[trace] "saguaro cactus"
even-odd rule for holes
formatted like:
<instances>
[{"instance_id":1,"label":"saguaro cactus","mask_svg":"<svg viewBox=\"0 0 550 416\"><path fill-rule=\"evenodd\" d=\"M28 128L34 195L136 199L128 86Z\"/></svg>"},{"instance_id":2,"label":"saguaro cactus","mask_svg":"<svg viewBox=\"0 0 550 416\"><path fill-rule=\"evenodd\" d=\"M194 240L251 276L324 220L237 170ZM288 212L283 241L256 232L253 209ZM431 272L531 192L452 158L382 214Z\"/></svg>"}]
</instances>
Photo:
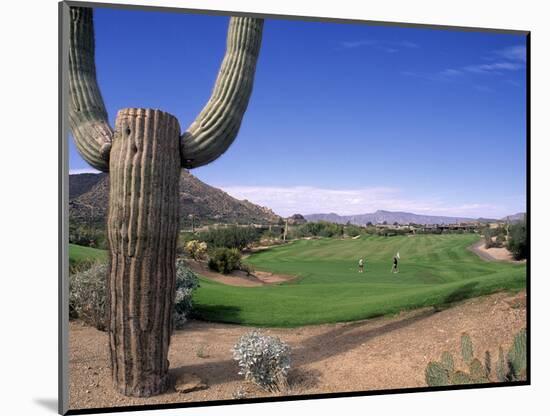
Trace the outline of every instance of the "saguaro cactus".
<instances>
[{"instance_id":1,"label":"saguaro cactus","mask_svg":"<svg viewBox=\"0 0 550 416\"><path fill-rule=\"evenodd\" d=\"M106 110L97 84L94 57L94 37L92 9L73 7L70 11L69 72L69 121L79 152L90 165L110 174L109 206L107 227L110 250L110 271L108 279L108 327L113 381L117 389L125 395L145 397L162 393L168 386L168 351L172 329L172 313L175 291L175 268L178 225L178 192L181 167L192 168L204 165L216 159L230 146L237 134L252 91L254 74L261 43L263 20L244 17L230 18L226 51L211 98L188 130L181 135L178 121L175 117L159 110L129 108L118 111L114 133L108 122Z\"/></svg>"}]
</instances>

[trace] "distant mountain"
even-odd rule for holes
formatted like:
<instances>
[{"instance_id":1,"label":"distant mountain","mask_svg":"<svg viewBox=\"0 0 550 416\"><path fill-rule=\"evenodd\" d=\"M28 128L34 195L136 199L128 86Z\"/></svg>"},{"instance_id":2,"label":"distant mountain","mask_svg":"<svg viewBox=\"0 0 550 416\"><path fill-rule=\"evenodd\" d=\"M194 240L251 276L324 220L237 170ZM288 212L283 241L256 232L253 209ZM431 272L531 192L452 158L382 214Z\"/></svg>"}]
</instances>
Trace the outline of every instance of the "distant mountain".
<instances>
[{"instance_id":1,"label":"distant mountain","mask_svg":"<svg viewBox=\"0 0 550 416\"><path fill-rule=\"evenodd\" d=\"M70 175L69 186L69 200L74 199L87 192L95 185L106 176L106 174L86 173Z\"/></svg>"},{"instance_id":2,"label":"distant mountain","mask_svg":"<svg viewBox=\"0 0 550 416\"><path fill-rule=\"evenodd\" d=\"M326 221L343 224L348 222L358 225L364 225L370 222L374 224L386 222L389 224L397 223L402 224L416 223L417 224L450 224L460 222L476 221L489 222L495 220L489 219L478 219L463 217L435 216L425 215L403 212L396 212L380 210L373 213L343 216L334 213L322 214L312 214L303 216L309 221Z\"/></svg>"},{"instance_id":3,"label":"distant mountain","mask_svg":"<svg viewBox=\"0 0 550 416\"><path fill-rule=\"evenodd\" d=\"M180 181L180 214L182 225L190 222L189 217L192 213L196 225L203 223L235 223L246 224L250 223L273 224L278 222L282 219L268 208L262 207L245 200L238 200L225 192L202 182L186 170L182 170ZM103 223L106 217L108 204L109 190L109 178L107 174L78 174L69 176L69 211L70 219L90 223Z\"/></svg>"},{"instance_id":4,"label":"distant mountain","mask_svg":"<svg viewBox=\"0 0 550 416\"><path fill-rule=\"evenodd\" d=\"M500 220L504 221L513 222L518 222L523 220L525 216L525 212L520 212L522 213L518 213L504 217Z\"/></svg>"}]
</instances>

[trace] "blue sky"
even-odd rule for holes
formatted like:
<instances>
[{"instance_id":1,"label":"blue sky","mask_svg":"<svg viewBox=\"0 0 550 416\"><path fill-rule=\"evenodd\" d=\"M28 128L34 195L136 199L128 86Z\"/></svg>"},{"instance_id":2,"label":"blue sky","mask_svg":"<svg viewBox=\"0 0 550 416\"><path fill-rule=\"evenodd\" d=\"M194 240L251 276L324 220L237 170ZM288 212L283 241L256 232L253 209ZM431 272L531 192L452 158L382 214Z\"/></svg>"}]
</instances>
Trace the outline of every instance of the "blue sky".
<instances>
[{"instance_id":1,"label":"blue sky","mask_svg":"<svg viewBox=\"0 0 550 416\"><path fill-rule=\"evenodd\" d=\"M252 97L238 137L228 151L214 163L191 171L200 179L235 196L270 207L278 214L333 212L341 214L360 214L380 209L409 211L423 214L498 217L525 210L526 192L526 36L351 24L267 19ZM97 76L112 126L118 109L129 107L159 108L178 117L183 130L189 125L209 98L224 51L228 17L123 10L95 9ZM70 171L90 171L70 140Z\"/></svg>"}]
</instances>

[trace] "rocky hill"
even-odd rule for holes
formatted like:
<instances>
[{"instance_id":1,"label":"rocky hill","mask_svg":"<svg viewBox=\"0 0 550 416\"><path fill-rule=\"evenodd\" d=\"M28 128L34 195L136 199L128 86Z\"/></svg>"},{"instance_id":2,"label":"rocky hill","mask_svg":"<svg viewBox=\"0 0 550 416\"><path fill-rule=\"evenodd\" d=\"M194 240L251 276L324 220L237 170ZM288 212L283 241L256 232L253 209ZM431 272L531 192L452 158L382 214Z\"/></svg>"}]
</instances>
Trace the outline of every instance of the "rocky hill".
<instances>
[{"instance_id":1,"label":"rocky hill","mask_svg":"<svg viewBox=\"0 0 550 416\"><path fill-rule=\"evenodd\" d=\"M211 223L268 224L273 224L280 221L280 217L268 208L262 207L245 200L238 200L225 192L202 182L186 170L182 170L180 181L180 213L182 225L189 224L191 214L195 225ZM69 209L71 221L99 224L104 223L107 212L109 188L109 177L105 174L78 174L69 176Z\"/></svg>"},{"instance_id":2,"label":"rocky hill","mask_svg":"<svg viewBox=\"0 0 550 416\"><path fill-rule=\"evenodd\" d=\"M522 213L518 213L511 215L509 215L503 218L502 217L502 221L507 221L512 223L517 222L523 221L525 217L525 212L520 212Z\"/></svg>"}]
</instances>

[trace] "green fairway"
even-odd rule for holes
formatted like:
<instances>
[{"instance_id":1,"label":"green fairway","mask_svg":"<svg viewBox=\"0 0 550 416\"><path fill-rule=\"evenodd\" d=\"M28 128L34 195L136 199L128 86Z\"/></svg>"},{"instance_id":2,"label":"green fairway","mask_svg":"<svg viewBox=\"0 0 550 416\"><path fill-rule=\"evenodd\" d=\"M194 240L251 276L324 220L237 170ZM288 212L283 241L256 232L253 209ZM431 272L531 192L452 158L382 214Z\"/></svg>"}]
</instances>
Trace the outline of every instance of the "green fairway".
<instances>
[{"instance_id":1,"label":"green fairway","mask_svg":"<svg viewBox=\"0 0 550 416\"><path fill-rule=\"evenodd\" d=\"M103 250L94 248L81 246L74 244L69 244L69 263L71 266L75 266L79 264L79 263L88 262L96 260L107 260L107 252Z\"/></svg>"},{"instance_id":2,"label":"green fairway","mask_svg":"<svg viewBox=\"0 0 550 416\"><path fill-rule=\"evenodd\" d=\"M439 305L504 289L521 289L526 284L526 266L484 261L466 248L478 240L478 235L463 235L427 235L386 237L366 236L356 240L337 240L333 239L303 240L252 255L246 261L256 269L298 275L298 280L279 285L248 288L228 286L203 279L194 299L196 314L203 319L261 326L293 326L363 319L424 306ZM392 257L400 251L400 274L390 274ZM358 273L357 263L360 257L367 258L365 273Z\"/></svg>"},{"instance_id":3,"label":"green fairway","mask_svg":"<svg viewBox=\"0 0 550 416\"><path fill-rule=\"evenodd\" d=\"M428 235L384 237L364 236L357 240L347 239L301 240L252 255L245 261L255 269L299 276L295 280L280 285L256 287L238 287L225 285L203 278L193 300L195 315L201 319L250 325L288 327L312 324L358 320L425 306L440 305L505 289L517 290L526 286L526 265L484 261L466 248L480 239L476 234L460 235ZM105 251L70 245L71 262L92 258L106 258ZM400 274L391 274L392 258L398 250L400 254ZM366 258L365 273L358 273L357 264L360 257Z\"/></svg>"}]
</instances>

